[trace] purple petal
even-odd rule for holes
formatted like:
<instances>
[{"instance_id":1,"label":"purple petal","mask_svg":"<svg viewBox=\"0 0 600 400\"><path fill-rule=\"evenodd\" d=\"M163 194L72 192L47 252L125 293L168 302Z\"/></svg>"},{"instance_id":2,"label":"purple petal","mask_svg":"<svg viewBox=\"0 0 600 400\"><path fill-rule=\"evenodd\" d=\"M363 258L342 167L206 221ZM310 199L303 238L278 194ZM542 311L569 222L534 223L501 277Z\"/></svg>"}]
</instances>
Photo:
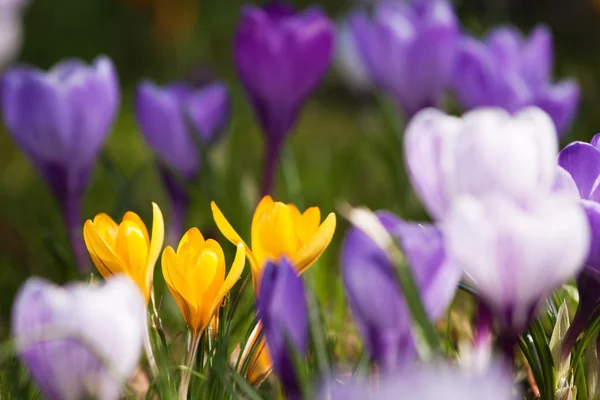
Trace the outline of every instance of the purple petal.
<instances>
[{"instance_id":1,"label":"purple petal","mask_svg":"<svg viewBox=\"0 0 600 400\"><path fill-rule=\"evenodd\" d=\"M596 271L596 274L600 280L600 204L595 201L583 200L581 202L586 213L591 231L591 244L586 263L586 267Z\"/></svg>"},{"instance_id":2,"label":"purple petal","mask_svg":"<svg viewBox=\"0 0 600 400\"><path fill-rule=\"evenodd\" d=\"M592 199L597 200L592 192L596 189L596 182L600 173L600 150L592 145L582 142L573 142L564 148L559 154L558 161L559 165L569 172L578 187L581 198L586 199Z\"/></svg>"},{"instance_id":3,"label":"purple petal","mask_svg":"<svg viewBox=\"0 0 600 400\"><path fill-rule=\"evenodd\" d=\"M228 90L226 85L222 83L214 83L193 94L188 97L186 106L188 115L190 119L200 136L201 141L206 144L214 143L224 131L229 119L230 110L229 95Z\"/></svg>"},{"instance_id":4,"label":"purple petal","mask_svg":"<svg viewBox=\"0 0 600 400\"><path fill-rule=\"evenodd\" d=\"M497 90L499 75L495 61L491 52L480 42L472 38L466 37L461 42L457 53L453 76L454 78L454 90L459 101L464 108L469 109L480 106L491 105L498 105L496 90Z\"/></svg>"},{"instance_id":5,"label":"purple petal","mask_svg":"<svg viewBox=\"0 0 600 400\"><path fill-rule=\"evenodd\" d=\"M547 86L537 97L535 101L537 105L549 114L552 118L558 131L562 134L569 128L577 112L580 98L580 91L579 86L575 80L564 80L553 85Z\"/></svg>"},{"instance_id":6,"label":"purple petal","mask_svg":"<svg viewBox=\"0 0 600 400\"><path fill-rule=\"evenodd\" d=\"M521 33L515 27L500 27L491 31L486 38L486 43L500 70L510 69L511 70L518 70L521 61L520 56L521 48L523 41Z\"/></svg>"},{"instance_id":7,"label":"purple petal","mask_svg":"<svg viewBox=\"0 0 600 400\"><path fill-rule=\"evenodd\" d=\"M199 160L198 151L184 120L183 111L183 101L186 97L176 94L182 90L162 89L149 82L144 82L139 85L136 96L136 117L145 139L163 162L187 178L193 177L199 169Z\"/></svg>"},{"instance_id":8,"label":"purple petal","mask_svg":"<svg viewBox=\"0 0 600 400\"><path fill-rule=\"evenodd\" d=\"M533 31L524 45L521 52L521 57L522 73L529 86L533 88L540 88L547 84L551 79L553 60L552 36L548 27L543 25L538 25Z\"/></svg>"},{"instance_id":9,"label":"purple petal","mask_svg":"<svg viewBox=\"0 0 600 400\"><path fill-rule=\"evenodd\" d=\"M364 61L358 51L357 40L359 40L351 26L349 18L348 21L344 21L338 25L336 32L336 69L344 81L348 84L350 88L358 92L365 92L372 89L373 83Z\"/></svg>"},{"instance_id":10,"label":"purple petal","mask_svg":"<svg viewBox=\"0 0 600 400\"><path fill-rule=\"evenodd\" d=\"M598 134L594 135L590 142L591 145L599 149L600 151L600 133L596 133Z\"/></svg>"},{"instance_id":11,"label":"purple petal","mask_svg":"<svg viewBox=\"0 0 600 400\"><path fill-rule=\"evenodd\" d=\"M557 192L569 195L575 198L579 198L580 196L579 190L575 182L569 172L560 166L557 167L557 173L552 189L553 192Z\"/></svg>"}]
</instances>

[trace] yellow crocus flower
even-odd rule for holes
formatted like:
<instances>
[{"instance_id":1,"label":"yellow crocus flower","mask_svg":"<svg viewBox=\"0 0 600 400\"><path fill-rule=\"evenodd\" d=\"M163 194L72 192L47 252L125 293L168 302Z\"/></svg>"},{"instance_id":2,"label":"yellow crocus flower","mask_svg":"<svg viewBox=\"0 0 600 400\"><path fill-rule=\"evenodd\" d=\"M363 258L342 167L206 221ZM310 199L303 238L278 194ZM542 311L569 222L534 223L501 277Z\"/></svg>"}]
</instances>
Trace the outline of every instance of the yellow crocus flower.
<instances>
[{"instance_id":1,"label":"yellow crocus flower","mask_svg":"<svg viewBox=\"0 0 600 400\"><path fill-rule=\"evenodd\" d=\"M238 244L236 255L229 272L225 278L225 258L221 246L215 241L211 239L205 240L198 228L192 228L185 233L178 245L177 252L170 246L166 247L162 256L162 269L164 278L171 293L175 299L188 326L192 332L197 333L206 329L227 294L234 285L241 275L245 264L245 249L242 243Z\"/></svg>"},{"instance_id":2,"label":"yellow crocus flower","mask_svg":"<svg viewBox=\"0 0 600 400\"><path fill-rule=\"evenodd\" d=\"M310 267L320 256L330 243L334 233L336 224L336 217L334 213L330 213L324 221L320 222L321 216L319 207L310 207L303 214L292 204L288 204L273 201L272 196L265 196L258 205L253 216L251 231L251 248L243 241L224 216L213 200L211 204L214 219L217 226L224 236L232 243L243 243L246 248L246 253L252 269L252 275L255 291L258 290L258 284L266 261L278 259L282 256L287 256L301 273Z\"/></svg>"},{"instance_id":3,"label":"yellow crocus flower","mask_svg":"<svg viewBox=\"0 0 600 400\"><path fill-rule=\"evenodd\" d=\"M134 280L142 291L147 303L149 300L153 283L154 267L162 249L164 237L164 223L161 211L157 204L152 203L153 211L152 236L149 235L146 226L138 215L128 210L123 217L122 222L118 225L109 215L102 213L96 215L93 220L87 220L84 225L83 234L85 243L90 256L101 275L105 278L120 273L124 273Z\"/></svg>"},{"instance_id":4,"label":"yellow crocus flower","mask_svg":"<svg viewBox=\"0 0 600 400\"><path fill-rule=\"evenodd\" d=\"M272 370L273 363L264 338L257 344L251 359L249 360L247 368L245 372L245 376L251 384L258 385L266 379ZM243 350L240 360L239 366L240 372L246 361L250 352L253 348L262 330L262 324L258 323L253 330Z\"/></svg>"}]
</instances>

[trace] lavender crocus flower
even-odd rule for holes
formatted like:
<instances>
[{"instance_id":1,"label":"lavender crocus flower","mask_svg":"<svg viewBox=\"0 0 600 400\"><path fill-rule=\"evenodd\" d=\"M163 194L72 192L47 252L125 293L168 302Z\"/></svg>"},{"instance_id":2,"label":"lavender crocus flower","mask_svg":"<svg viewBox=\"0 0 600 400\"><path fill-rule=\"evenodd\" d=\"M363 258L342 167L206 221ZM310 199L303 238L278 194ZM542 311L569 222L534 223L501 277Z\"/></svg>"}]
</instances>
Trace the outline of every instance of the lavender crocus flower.
<instances>
[{"instance_id":1,"label":"lavender crocus flower","mask_svg":"<svg viewBox=\"0 0 600 400\"><path fill-rule=\"evenodd\" d=\"M230 104L228 90L225 84L219 82L210 84L198 90L184 83L176 83L161 88L146 80L139 85L136 98L136 114L139 125L146 141L160 159L159 171L171 202L172 212L167 236L169 243L181 237L189 201L189 197L183 183L193 181L197 176L201 166L201 152L219 138L225 130L230 114ZM197 144L204 149L199 149Z\"/></svg>"},{"instance_id":2,"label":"lavender crocus flower","mask_svg":"<svg viewBox=\"0 0 600 400\"><path fill-rule=\"evenodd\" d=\"M450 83L452 68L459 38L459 24L450 2L443 0L418 0L401 2L391 1L380 1L375 7L374 15L371 19L366 12L356 12L349 20L361 57L375 83L392 96L404 111L406 117L409 118L421 109L430 106L438 106L445 91Z\"/></svg>"},{"instance_id":3,"label":"lavender crocus flower","mask_svg":"<svg viewBox=\"0 0 600 400\"><path fill-rule=\"evenodd\" d=\"M554 186L558 190L566 184L561 180L557 185L558 171L556 161L558 146L554 125L548 115L538 108L530 107L519 112L512 116L502 109L494 108L485 108L473 110L460 118L447 115L435 109L425 109L415 116L408 126L405 135L405 156L411 183L434 220L443 220L455 198L467 194L477 197L495 193L520 201L541 193L550 192Z\"/></svg>"},{"instance_id":4,"label":"lavender crocus flower","mask_svg":"<svg viewBox=\"0 0 600 400\"><path fill-rule=\"evenodd\" d=\"M282 3L273 3L261 8L250 6L244 7L234 39L234 58L238 73L267 139L266 144L265 170L263 179L262 192L266 195L271 191L276 167L281 149L285 138L293 129L300 111L307 98L315 89L325 74L332 59L334 42L334 31L333 24L319 8L310 8L300 13L295 13L293 9Z\"/></svg>"},{"instance_id":5,"label":"lavender crocus flower","mask_svg":"<svg viewBox=\"0 0 600 400\"><path fill-rule=\"evenodd\" d=\"M21 15L27 1L21 0L0 0L0 69L3 67L15 56L19 49L22 41Z\"/></svg>"},{"instance_id":6,"label":"lavender crocus flower","mask_svg":"<svg viewBox=\"0 0 600 400\"><path fill-rule=\"evenodd\" d=\"M580 298L577 311L564 341L564 351L570 350L579 335L598 314L597 310L600 303L600 191L597 184L600 173L600 133L593 137L591 143L579 142L574 142L565 147L559 154L558 162L572 177L576 184L583 208L586 213L592 231L592 243L585 263L585 267L577 279L577 285L579 290Z\"/></svg>"},{"instance_id":7,"label":"lavender crocus flower","mask_svg":"<svg viewBox=\"0 0 600 400\"><path fill-rule=\"evenodd\" d=\"M456 96L465 109L483 106L492 106L501 107L512 113L526 106L537 105L551 116L559 134L564 133L570 125L576 113L580 95L578 84L573 80L563 80L553 84L552 77L553 53L551 33L547 27L540 25L532 31L528 38L524 38L515 28L509 27L496 28L481 42L469 36L462 39L455 66L454 80Z\"/></svg>"},{"instance_id":8,"label":"lavender crocus flower","mask_svg":"<svg viewBox=\"0 0 600 400\"><path fill-rule=\"evenodd\" d=\"M300 398L300 390L292 360L291 347L301 356L305 355L308 343L308 314L304 286L301 279L287 259L283 258L276 263L268 262L262 276L257 305L259 317L261 321L268 348L273 361L273 368L283 385L289 398Z\"/></svg>"},{"instance_id":9,"label":"lavender crocus flower","mask_svg":"<svg viewBox=\"0 0 600 400\"><path fill-rule=\"evenodd\" d=\"M414 359L416 349L411 330L412 320L404 299L396 281L393 266L382 249L359 228L352 228L344 240L342 254L342 274L346 294L356 322L372 360L387 374L405 366ZM392 236L399 240L414 275L426 310L431 320L435 321L441 316L452 300L462 272L446 260L442 235L434 225L409 223L405 222L390 212L381 211L376 214L379 220Z\"/></svg>"},{"instance_id":10,"label":"lavender crocus flower","mask_svg":"<svg viewBox=\"0 0 600 400\"><path fill-rule=\"evenodd\" d=\"M29 66L19 66L8 70L2 79L2 108L6 125L14 140L35 165L59 202L81 272L89 272L89 263L81 236L80 204L88 185L91 173L97 156L111 127L119 106L119 91L117 77L112 63L107 57L98 57L90 67L79 60L67 60L56 65L47 73Z\"/></svg>"},{"instance_id":11,"label":"lavender crocus flower","mask_svg":"<svg viewBox=\"0 0 600 400\"><path fill-rule=\"evenodd\" d=\"M139 288L127 276L110 277L102 287L93 287L80 283L74 283L62 288L39 278L30 278L21 288L14 302L12 320L12 333L16 342L18 354L29 370L45 398L50 400L95 398L109 400L119 398L124 385L133 373L141 354L146 322L146 305Z\"/></svg>"},{"instance_id":12,"label":"lavender crocus flower","mask_svg":"<svg viewBox=\"0 0 600 400\"><path fill-rule=\"evenodd\" d=\"M333 382L325 385L317 398L321 400L394 400L400 398L404 400L477 400L481 399L492 400L519 400L518 391L513 386L510 373L497 364L493 364L489 369L478 374L467 374L462 370L446 365L437 366L427 365L405 371L400 374L386 377L375 384L362 380L347 383Z\"/></svg>"},{"instance_id":13,"label":"lavender crocus flower","mask_svg":"<svg viewBox=\"0 0 600 400\"><path fill-rule=\"evenodd\" d=\"M443 224L445 246L449 259L463 269L467 279L473 283L481 300L494 316L500 327L498 342L507 356L512 356L513 347L519 335L524 332L534 316L540 303L553 291L579 272L583 265L590 246L590 231L585 213L573 196L561 193L545 193L521 203L498 194L487 195L481 198L465 195L455 200L450 212Z\"/></svg>"}]
</instances>

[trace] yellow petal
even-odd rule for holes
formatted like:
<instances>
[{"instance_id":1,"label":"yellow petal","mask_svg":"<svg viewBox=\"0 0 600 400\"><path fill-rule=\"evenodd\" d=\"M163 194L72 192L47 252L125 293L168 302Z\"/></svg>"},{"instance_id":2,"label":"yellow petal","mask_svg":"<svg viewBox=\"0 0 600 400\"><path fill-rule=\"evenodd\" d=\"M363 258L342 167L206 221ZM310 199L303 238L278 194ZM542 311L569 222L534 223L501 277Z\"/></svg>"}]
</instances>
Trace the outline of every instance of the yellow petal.
<instances>
[{"instance_id":1,"label":"yellow petal","mask_svg":"<svg viewBox=\"0 0 600 400\"><path fill-rule=\"evenodd\" d=\"M91 220L87 220L84 225L83 234L86 247L92 258L99 272L106 278L111 275L121 273L127 273L126 267L113 250L100 235L94 224Z\"/></svg>"},{"instance_id":2,"label":"yellow petal","mask_svg":"<svg viewBox=\"0 0 600 400\"><path fill-rule=\"evenodd\" d=\"M221 247L216 241L212 239L208 239L205 243L205 251L210 251L216 256L217 262L216 268L214 276L207 289L206 297L210 300L207 311L210 310L210 305L212 305L212 301L215 297L223 284L225 277L225 257L223 251Z\"/></svg>"},{"instance_id":3,"label":"yellow petal","mask_svg":"<svg viewBox=\"0 0 600 400\"><path fill-rule=\"evenodd\" d=\"M336 217L334 213L330 213L320 226L317 231L303 247L294 255L292 260L298 270L298 273L302 273L312 265L316 261L329 245L335 231L336 223Z\"/></svg>"},{"instance_id":4,"label":"yellow petal","mask_svg":"<svg viewBox=\"0 0 600 400\"><path fill-rule=\"evenodd\" d=\"M257 229L261 246L267 255L267 258L276 259L284 255L293 256L301 246L296 234L292 213L286 204L277 202L270 211L263 214L258 222L259 226Z\"/></svg>"},{"instance_id":5,"label":"yellow petal","mask_svg":"<svg viewBox=\"0 0 600 400\"><path fill-rule=\"evenodd\" d=\"M307 243L316 232L318 230L321 218L320 213L320 209L317 207L310 207L302 214L296 222L296 233L298 237L303 244Z\"/></svg>"},{"instance_id":6,"label":"yellow petal","mask_svg":"<svg viewBox=\"0 0 600 400\"><path fill-rule=\"evenodd\" d=\"M141 288L147 300L149 299L149 293L150 289L145 280L146 275L148 252L148 246L143 232L140 228L138 224L130 220L126 220L119 225L119 229L117 234L115 251L118 256L124 263L127 267L127 273Z\"/></svg>"},{"instance_id":7,"label":"yellow petal","mask_svg":"<svg viewBox=\"0 0 600 400\"><path fill-rule=\"evenodd\" d=\"M194 307L184 298L181 292L189 289L181 286L189 286L186 279L180 279L179 267L176 262L176 257L172 247L168 246L164 251L162 255L162 270L165 281L170 292L175 300L186 323L191 329L195 329L193 318L196 311ZM172 279L174 275L177 279Z\"/></svg>"},{"instance_id":8,"label":"yellow petal","mask_svg":"<svg viewBox=\"0 0 600 400\"><path fill-rule=\"evenodd\" d=\"M230 224L225 217L214 201L211 201L211 208L213 215L214 220L218 228L225 237L232 243L237 246L237 244L241 242L245 246L246 254L251 265L254 270L260 268L260 265L255 258L252 251Z\"/></svg>"},{"instance_id":9,"label":"yellow petal","mask_svg":"<svg viewBox=\"0 0 600 400\"><path fill-rule=\"evenodd\" d=\"M142 233L147 243L147 246L150 247L150 239L147 228L143 221L142 220L136 213L129 211L127 211L124 215L122 221L122 222L129 221L130 221L137 225Z\"/></svg>"},{"instance_id":10,"label":"yellow petal","mask_svg":"<svg viewBox=\"0 0 600 400\"><path fill-rule=\"evenodd\" d=\"M245 264L245 248L243 243L239 243L237 247L236 255L228 274L226 278L220 288L214 300L211 311L212 316L220 306L224 298L229 292L239 279L243 271Z\"/></svg>"},{"instance_id":11,"label":"yellow petal","mask_svg":"<svg viewBox=\"0 0 600 400\"><path fill-rule=\"evenodd\" d=\"M205 241L203 236L196 226L188 230L183 236L180 241L177 249L177 253L179 253L184 245L189 242L202 246Z\"/></svg>"},{"instance_id":12,"label":"yellow petal","mask_svg":"<svg viewBox=\"0 0 600 400\"><path fill-rule=\"evenodd\" d=\"M100 213L95 216L93 222L94 225L98 231L99 235L105 240L109 247L114 248L115 244L116 237L118 230L118 225L111 217L104 213Z\"/></svg>"},{"instance_id":13,"label":"yellow petal","mask_svg":"<svg viewBox=\"0 0 600 400\"><path fill-rule=\"evenodd\" d=\"M146 283L149 289L152 290L153 279L154 275L154 268L162 249L164 240L164 220L160 209L157 204L153 202L152 204L153 210L152 235L150 241L150 247L147 262L147 266Z\"/></svg>"},{"instance_id":14,"label":"yellow petal","mask_svg":"<svg viewBox=\"0 0 600 400\"><path fill-rule=\"evenodd\" d=\"M260 243L260 227L263 215L268 213L274 208L274 200L268 195L263 197L257 206L254 213L251 228L251 240L252 252L258 265L262 265L264 262L267 255L266 254Z\"/></svg>"},{"instance_id":15,"label":"yellow petal","mask_svg":"<svg viewBox=\"0 0 600 400\"><path fill-rule=\"evenodd\" d=\"M246 372L246 376L250 383L256 385L262 382L268 376L272 369L272 360L265 342L264 337L263 337L256 347L256 349L248 365L248 368ZM247 341L243 351L240 366L244 365L244 363L259 336L262 329L262 324L259 322L254 329Z\"/></svg>"}]
</instances>

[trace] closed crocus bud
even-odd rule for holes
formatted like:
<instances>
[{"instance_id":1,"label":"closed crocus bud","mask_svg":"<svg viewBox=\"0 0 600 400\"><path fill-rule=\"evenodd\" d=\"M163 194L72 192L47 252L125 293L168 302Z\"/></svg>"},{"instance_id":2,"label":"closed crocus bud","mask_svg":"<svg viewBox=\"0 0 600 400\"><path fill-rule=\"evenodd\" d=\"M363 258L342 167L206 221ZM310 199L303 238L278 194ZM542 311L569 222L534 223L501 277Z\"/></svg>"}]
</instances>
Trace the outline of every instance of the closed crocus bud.
<instances>
[{"instance_id":1,"label":"closed crocus bud","mask_svg":"<svg viewBox=\"0 0 600 400\"><path fill-rule=\"evenodd\" d=\"M318 259L328 246L334 234L336 225L336 214L330 213L321 223L321 213L319 207L310 207L302 213L292 204L288 204L273 201L272 196L265 196L257 206L252 220L251 233L251 249L229 223L221 211L213 201L211 207L216 225L224 236L234 244L243 243L246 247L246 254L251 265L254 288L258 292L258 287L264 267L267 261L274 261L284 256L288 258L299 273L304 272Z\"/></svg>"},{"instance_id":2,"label":"closed crocus bud","mask_svg":"<svg viewBox=\"0 0 600 400\"><path fill-rule=\"evenodd\" d=\"M559 154L558 162L571 176L576 184L583 208L585 211L591 228L592 240L584 269L577 279L577 283L580 298L577 311L564 342L564 348L568 353L579 335L592 321L596 316L598 307L600 303L600 190L598 190L596 182L600 176L600 151L598 147L600 140L600 133L593 137L591 143L579 142L574 142L565 147Z\"/></svg>"},{"instance_id":3,"label":"closed crocus bud","mask_svg":"<svg viewBox=\"0 0 600 400\"><path fill-rule=\"evenodd\" d=\"M350 23L346 18L338 23L336 30L336 44L335 61L336 69L346 85L355 93L359 95L373 90L373 82L362 57L359 54L356 37L353 33Z\"/></svg>"},{"instance_id":4,"label":"closed crocus bud","mask_svg":"<svg viewBox=\"0 0 600 400\"><path fill-rule=\"evenodd\" d=\"M227 87L222 83L217 82L198 89L183 83L175 83L164 87L160 87L146 80L138 86L136 97L136 116L145 140L160 159L159 171L171 203L172 211L167 238L172 243L181 236L189 203L189 197L182 183L193 180L198 174L201 164L201 151L196 144L207 146L217 140L224 131L229 119L230 107ZM179 180L174 174L179 175Z\"/></svg>"},{"instance_id":5,"label":"closed crocus bud","mask_svg":"<svg viewBox=\"0 0 600 400\"><path fill-rule=\"evenodd\" d=\"M572 80L565 80L553 83L552 78L553 56L553 47L551 33L547 27L539 25L526 37L513 27L500 27L491 31L483 41L465 36L460 43L454 70L454 89L460 103L467 109L484 106L492 106L501 107L510 112L514 112L524 107L534 105L540 107L551 116L559 134L565 133L575 115L579 101L580 94L578 84Z\"/></svg>"},{"instance_id":6,"label":"closed crocus bud","mask_svg":"<svg viewBox=\"0 0 600 400\"><path fill-rule=\"evenodd\" d=\"M342 259L342 273L345 290L356 322L372 360L386 373L393 372L414 360L416 347L412 333L412 318L395 278L394 267L385 253L367 234L357 228L352 228L343 242ZM421 299L431 320L435 321L442 315L452 300L461 275L461 270L448 263L445 254L442 235L438 229L432 225L426 224L406 223L392 213L381 211L376 214L379 220L392 236L399 240L420 291Z\"/></svg>"},{"instance_id":7,"label":"closed crocus bud","mask_svg":"<svg viewBox=\"0 0 600 400\"><path fill-rule=\"evenodd\" d=\"M443 365L426 365L372 382L358 380L344 384L337 381L326 384L320 392L317 398L319 400L394 400L400 398L407 400L477 400L481 399L494 400L519 400L518 390L513 386L510 373L499 365L495 364L488 369L481 373L469 374L453 366Z\"/></svg>"},{"instance_id":8,"label":"closed crocus bud","mask_svg":"<svg viewBox=\"0 0 600 400\"><path fill-rule=\"evenodd\" d=\"M243 8L234 41L234 59L238 73L267 139L266 144L265 171L262 190L264 195L269 194L273 185L274 172L285 137L293 130L299 113L308 96L314 91L326 72L332 59L334 44L334 28L332 23L319 8L311 8L296 14L292 8L282 3L272 3L262 8L247 6Z\"/></svg>"},{"instance_id":9,"label":"closed crocus bud","mask_svg":"<svg viewBox=\"0 0 600 400\"><path fill-rule=\"evenodd\" d=\"M286 258L282 258L276 262L268 262L265 268L257 303L258 315L261 321L268 348L273 361L273 368L287 392L289 398L294 399L300 398L300 388L295 373L292 350L302 358L306 351L308 343L308 313L303 282L290 262Z\"/></svg>"},{"instance_id":10,"label":"closed crocus bud","mask_svg":"<svg viewBox=\"0 0 600 400\"><path fill-rule=\"evenodd\" d=\"M119 102L119 91L116 73L110 60L101 56L90 67L78 60L70 60L59 63L48 72L25 66L10 69L2 79L2 108L6 125L13 138L37 168L59 202L81 272L87 272L88 264L81 239L81 224L80 207L82 198L87 188L96 158L109 131L117 111Z\"/></svg>"},{"instance_id":11,"label":"closed crocus bud","mask_svg":"<svg viewBox=\"0 0 600 400\"><path fill-rule=\"evenodd\" d=\"M555 289L579 273L585 261L590 246L590 228L584 211L572 196L549 193L519 204L499 195L492 195L479 199L469 196L464 196L456 200L448 217L444 222L445 247L449 258L464 270L465 275L475 287L482 301L494 316L500 327L499 344L507 356L512 356L513 347L519 335L524 332L535 315L539 304Z\"/></svg>"},{"instance_id":12,"label":"closed crocus bud","mask_svg":"<svg viewBox=\"0 0 600 400\"><path fill-rule=\"evenodd\" d=\"M553 123L547 114L538 108L530 107L512 115L499 108L480 108L467 113L461 118L447 115L435 109L426 109L417 114L407 127L405 142L405 157L413 186L433 218L437 220L443 220L454 198L464 194L480 197L492 193L497 193L519 201L551 190L557 178L556 156L558 151L558 144Z\"/></svg>"},{"instance_id":13,"label":"closed crocus bud","mask_svg":"<svg viewBox=\"0 0 600 400\"><path fill-rule=\"evenodd\" d=\"M349 20L361 56L372 78L376 84L391 95L403 109L408 119L422 108L439 105L443 94L450 83L454 59L459 38L459 24L450 2L445 0L416 0L408 2L382 1L377 4L372 18L365 12L358 12Z\"/></svg>"},{"instance_id":14,"label":"closed crocus bud","mask_svg":"<svg viewBox=\"0 0 600 400\"><path fill-rule=\"evenodd\" d=\"M90 256L100 274L105 278L121 273L129 276L139 287L147 303L152 294L155 265L162 249L164 237L164 223L162 213L158 205L152 202L153 210L152 236L150 236L144 223L138 215L130 211L125 213L120 224L116 223L111 217L103 213L96 215L93 220L87 220L84 225L83 232L85 243Z\"/></svg>"},{"instance_id":15,"label":"closed crocus bud","mask_svg":"<svg viewBox=\"0 0 600 400\"><path fill-rule=\"evenodd\" d=\"M146 308L142 294L133 282L125 276L116 276L108 279L103 286L95 287L79 283L70 284L62 288L39 278L30 278L20 289L13 306L12 329L18 355L25 364L46 399L52 400L93 398L111 400L121 399L121 392L126 382L131 378L140 358L146 323Z\"/></svg>"}]
</instances>

